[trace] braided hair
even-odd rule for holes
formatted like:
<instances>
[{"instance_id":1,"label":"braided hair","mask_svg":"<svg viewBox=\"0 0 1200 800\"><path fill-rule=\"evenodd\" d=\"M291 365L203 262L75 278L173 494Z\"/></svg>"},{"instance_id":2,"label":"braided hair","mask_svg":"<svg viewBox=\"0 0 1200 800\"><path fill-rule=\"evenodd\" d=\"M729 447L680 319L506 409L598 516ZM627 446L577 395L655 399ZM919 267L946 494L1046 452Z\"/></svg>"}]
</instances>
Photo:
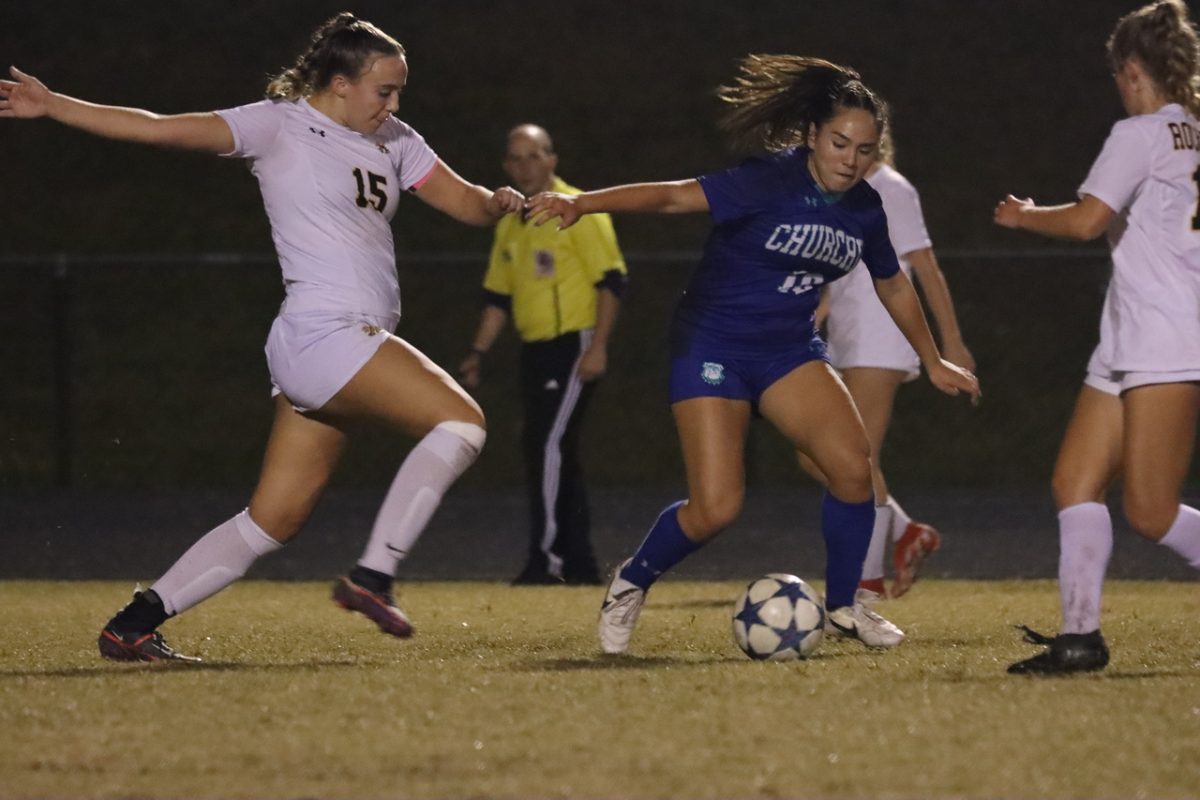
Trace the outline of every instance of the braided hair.
<instances>
[{"instance_id":1,"label":"braided hair","mask_svg":"<svg viewBox=\"0 0 1200 800\"><path fill-rule=\"evenodd\" d=\"M1182 0L1158 0L1121 17L1106 44L1110 66L1116 71L1131 58L1136 59L1146 70L1150 77L1168 99L1185 107L1194 115L1200 116L1200 39Z\"/></svg>"},{"instance_id":2,"label":"braided hair","mask_svg":"<svg viewBox=\"0 0 1200 800\"><path fill-rule=\"evenodd\" d=\"M864 85L857 71L822 59L791 55L752 54L740 61L738 74L732 83L718 87L717 97L729 106L720 122L735 149L744 152L777 151L806 142L810 126L821 126L841 110L849 108L863 109L871 113L881 131L886 127L887 108L882 99Z\"/></svg>"},{"instance_id":3,"label":"braided hair","mask_svg":"<svg viewBox=\"0 0 1200 800\"><path fill-rule=\"evenodd\" d=\"M268 98L294 100L311 95L327 87L335 75L342 75L352 80L365 72L374 56L402 56L406 52L400 43L371 23L357 18L351 12L342 12L327 20L313 32L309 48L297 58L295 64L272 79L265 90Z\"/></svg>"}]
</instances>

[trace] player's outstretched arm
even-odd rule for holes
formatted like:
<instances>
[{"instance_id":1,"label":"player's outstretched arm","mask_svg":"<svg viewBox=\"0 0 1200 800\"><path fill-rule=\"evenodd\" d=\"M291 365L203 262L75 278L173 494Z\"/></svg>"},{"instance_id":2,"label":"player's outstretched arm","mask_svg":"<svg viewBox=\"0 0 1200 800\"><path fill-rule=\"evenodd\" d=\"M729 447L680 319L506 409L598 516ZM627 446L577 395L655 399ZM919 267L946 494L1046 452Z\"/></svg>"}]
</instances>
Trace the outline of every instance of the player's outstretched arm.
<instances>
[{"instance_id":1,"label":"player's outstretched arm","mask_svg":"<svg viewBox=\"0 0 1200 800\"><path fill-rule=\"evenodd\" d=\"M1092 195L1084 195L1078 202L1056 206L1038 206L1030 199L1017 198L1010 194L997 204L994 214L994 222L1003 227L1028 230L1049 237L1086 241L1096 239L1106 231L1116 213L1103 202Z\"/></svg>"},{"instance_id":2,"label":"player's outstretched arm","mask_svg":"<svg viewBox=\"0 0 1200 800\"><path fill-rule=\"evenodd\" d=\"M937 325L942 352L947 360L968 370L975 370L975 359L963 340L952 298L944 274L940 268L932 248L923 248L906 254L924 294L929 309Z\"/></svg>"},{"instance_id":3,"label":"player's outstretched arm","mask_svg":"<svg viewBox=\"0 0 1200 800\"><path fill-rule=\"evenodd\" d=\"M899 271L889 278L875 280L874 285L880 300L892 318L918 354L929 379L940 391L950 395L957 395L964 392L969 395L973 403L977 403L981 395L978 379L969 371L942 358L935 344L915 290L903 271Z\"/></svg>"},{"instance_id":4,"label":"player's outstretched arm","mask_svg":"<svg viewBox=\"0 0 1200 800\"><path fill-rule=\"evenodd\" d=\"M36 78L10 66L11 80L0 80L0 117L25 119L45 117L104 138L217 153L228 153L235 148L234 138L227 124L215 113L195 113L175 115L161 115L138 109L98 105L51 91Z\"/></svg>"},{"instance_id":5,"label":"player's outstretched arm","mask_svg":"<svg viewBox=\"0 0 1200 800\"><path fill-rule=\"evenodd\" d=\"M559 230L571 227L583 214L594 213L643 212L662 213L685 213L709 211L707 198L697 179L682 181L630 184L572 195L546 192L534 196L527 202L527 212L536 225L540 225L556 217L560 219Z\"/></svg>"},{"instance_id":6,"label":"player's outstretched arm","mask_svg":"<svg viewBox=\"0 0 1200 800\"><path fill-rule=\"evenodd\" d=\"M465 180L439 159L430 175L416 191L416 195L429 205L459 221L472 225L484 226L493 224L507 213L519 213L523 210L525 199L521 193L509 187L504 187L493 191Z\"/></svg>"}]
</instances>

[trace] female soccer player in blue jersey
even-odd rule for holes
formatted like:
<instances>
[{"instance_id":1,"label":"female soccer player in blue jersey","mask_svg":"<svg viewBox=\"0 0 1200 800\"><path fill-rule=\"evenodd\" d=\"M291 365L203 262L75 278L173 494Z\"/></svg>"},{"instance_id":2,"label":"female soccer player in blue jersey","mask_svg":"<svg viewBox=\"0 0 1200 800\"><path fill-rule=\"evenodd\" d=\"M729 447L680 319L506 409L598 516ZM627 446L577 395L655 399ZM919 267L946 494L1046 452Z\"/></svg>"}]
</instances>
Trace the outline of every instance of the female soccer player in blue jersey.
<instances>
[{"instance_id":1,"label":"female soccer player in blue jersey","mask_svg":"<svg viewBox=\"0 0 1200 800\"><path fill-rule=\"evenodd\" d=\"M584 213L632 211L674 213L709 211L714 223L697 271L676 310L671 335L670 401L680 437L688 484L688 498L666 507L635 554L615 571L600 612L599 635L605 653L625 652L649 588L656 579L735 520L744 501L744 443L752 412L765 417L826 475L828 490L823 501L822 530L827 547L826 602L833 630L874 647L893 647L903 640L903 631L854 600L875 514L868 437L844 385L829 365L813 320L821 285L845 275L860 259L867 265L882 303L913 346L933 384L946 393L980 396L976 377L940 358L912 285L898 266L878 193L861 180L872 164L887 110L853 70L818 59L787 55L753 55L743 60L737 81L719 91L729 108L723 123L736 145L761 152L736 167L685 181L626 185L570 196L544 192L528 205L538 223L559 216L561 228L571 225Z\"/></svg>"}]
</instances>

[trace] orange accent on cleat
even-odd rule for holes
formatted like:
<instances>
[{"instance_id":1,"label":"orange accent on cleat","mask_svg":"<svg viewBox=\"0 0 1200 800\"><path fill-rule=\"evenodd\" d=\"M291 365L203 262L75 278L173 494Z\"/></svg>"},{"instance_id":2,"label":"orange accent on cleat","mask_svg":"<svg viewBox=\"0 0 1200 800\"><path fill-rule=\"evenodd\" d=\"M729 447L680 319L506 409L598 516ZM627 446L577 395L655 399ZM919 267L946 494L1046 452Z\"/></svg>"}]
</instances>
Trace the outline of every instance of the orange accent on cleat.
<instances>
[{"instance_id":1,"label":"orange accent on cleat","mask_svg":"<svg viewBox=\"0 0 1200 800\"><path fill-rule=\"evenodd\" d=\"M934 528L926 524L910 521L902 535L895 543L893 551L893 561L895 576L891 589L891 597L899 597L908 592L917 579L923 562L926 557L939 549L941 545L941 536Z\"/></svg>"},{"instance_id":2,"label":"orange accent on cleat","mask_svg":"<svg viewBox=\"0 0 1200 800\"><path fill-rule=\"evenodd\" d=\"M98 639L98 646L101 657L116 661L142 661L146 662L169 661L176 661L192 663L200 662L201 658L188 656L175 652L165 641L160 633L156 631L139 635L131 634L122 636L110 627L106 627L101 633Z\"/></svg>"}]
</instances>

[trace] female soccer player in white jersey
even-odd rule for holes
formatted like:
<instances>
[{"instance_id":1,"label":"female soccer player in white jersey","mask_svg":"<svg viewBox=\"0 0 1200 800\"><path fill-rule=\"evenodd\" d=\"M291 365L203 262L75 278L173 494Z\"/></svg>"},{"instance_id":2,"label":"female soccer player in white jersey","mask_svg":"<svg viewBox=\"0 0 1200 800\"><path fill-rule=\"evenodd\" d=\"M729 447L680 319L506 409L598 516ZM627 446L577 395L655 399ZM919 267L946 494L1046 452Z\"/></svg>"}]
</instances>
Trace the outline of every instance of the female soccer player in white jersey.
<instances>
[{"instance_id":1,"label":"female soccer player in white jersey","mask_svg":"<svg viewBox=\"0 0 1200 800\"><path fill-rule=\"evenodd\" d=\"M259 182L283 274L286 299L268 337L266 351L275 397L275 417L258 483L246 509L203 536L147 591L140 593L104 627L99 639L100 654L115 660L187 659L167 646L157 628L162 622L211 596L240 577L257 558L278 549L298 532L325 488L346 443L345 423L363 419L389 426L420 439L395 475L358 566L333 587L334 601L367 616L389 635L409 636L413 629L393 600L392 581L398 564L412 547L449 485L473 462L485 440L484 418L478 406L449 375L392 333L399 319L400 305L390 221L405 190L457 220L482 227L521 207L525 198L510 188L491 191L463 180L442 162L416 131L393 116L408 73L404 47L376 27L345 12L321 25L294 66L269 83L268 100L224 111L163 116L135 109L96 105L52 92L38 80L13 68L12 79L0 81L0 117L49 118L106 138L190 149L248 159Z\"/></svg>"},{"instance_id":2,"label":"female soccer player in white jersey","mask_svg":"<svg viewBox=\"0 0 1200 800\"><path fill-rule=\"evenodd\" d=\"M820 285L840 278L862 259L872 274L882 302L918 352L933 385L950 394L978 394L978 383L969 373L941 359L911 284L900 268L887 235L887 223L878 194L861 180L871 165L885 115L884 106L852 70L818 59L768 55L744 59L738 80L720 95L731 107L725 124L735 141L763 153L734 168L683 181L630 185L574 195L542 193L529 202L536 220L558 216L566 227L588 212L710 212L713 224L700 264L676 310L672 330L670 401L680 437L688 486L688 497L665 508L636 552L615 571L600 612L599 637L605 652L625 652L649 587L661 575L730 524L740 512L744 494L744 447L751 415L757 412L770 422L828 478L822 509L822 531L826 545L826 600L831 625L840 634L876 647L891 647L903 640L904 632L854 599L875 516L868 437L845 387L825 359L825 347L812 322Z\"/></svg>"},{"instance_id":3,"label":"female soccer player in white jersey","mask_svg":"<svg viewBox=\"0 0 1200 800\"><path fill-rule=\"evenodd\" d=\"M1060 528L1059 579L1063 626L1053 639L1027 630L1029 640L1050 645L1044 652L1009 666L1011 673L1062 673L1103 669L1110 655L1099 629L1102 585L1112 546L1112 522L1104 500L1109 484L1121 474L1125 514L1134 531L1175 551L1194 567L1200 568L1200 511L1181 504L1181 490L1193 453L1200 398L1200 211L1197 188L1200 177L1200 42L1182 1L1159 0L1121 18L1107 43L1108 56L1127 119L1117 122L1079 191L1078 202L1048 208L1008 195L995 209L997 224L1062 238L1089 240L1107 232L1114 269L1102 312L1100 339L1062 442L1052 481Z\"/></svg>"},{"instance_id":4,"label":"female soccer player in white jersey","mask_svg":"<svg viewBox=\"0 0 1200 800\"><path fill-rule=\"evenodd\" d=\"M855 269L845 278L827 286L816 316L819 325L824 317L831 365L838 369L860 413L871 444L876 513L875 524L860 586L875 597L889 594L884 585L886 544L892 540L894 577L889 593L893 598L905 594L916 580L923 560L940 546L940 535L932 526L911 520L890 492L880 463L898 386L919 376L920 364L918 356L879 300L867 270ZM876 158L865 179L879 194L888 220L889 237L906 274L917 277L938 328L943 355L954 364L974 371L975 360L963 341L948 286L934 254L916 189L894 166L894 150L889 126L882 132ZM810 462L802 460L807 470L813 471Z\"/></svg>"}]
</instances>

